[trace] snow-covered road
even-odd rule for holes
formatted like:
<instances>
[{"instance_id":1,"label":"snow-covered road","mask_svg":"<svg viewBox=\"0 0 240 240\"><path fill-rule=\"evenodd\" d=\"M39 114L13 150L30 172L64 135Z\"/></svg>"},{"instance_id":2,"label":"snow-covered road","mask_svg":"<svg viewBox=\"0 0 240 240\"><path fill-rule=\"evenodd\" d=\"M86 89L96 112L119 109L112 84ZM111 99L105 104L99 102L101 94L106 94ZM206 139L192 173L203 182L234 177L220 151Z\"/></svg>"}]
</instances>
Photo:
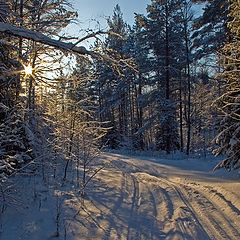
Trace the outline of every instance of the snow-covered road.
<instances>
[{"instance_id":1,"label":"snow-covered road","mask_svg":"<svg viewBox=\"0 0 240 240\"><path fill-rule=\"evenodd\" d=\"M103 157L112 164L108 167L101 171L92 184L92 186L88 191L88 199L85 200L84 207L70 224L70 231L74 237L73 239L101 239L105 240L116 239L134 239L138 240L143 239L147 240L160 239L172 240L183 239L193 239L200 240L215 239L240 240L240 184L239 179L229 179L225 177L216 177L210 172L205 172L208 167L204 162L204 172L198 165L199 171L194 170L194 164L199 164L197 159L195 162L181 161L177 163L178 167L174 166L173 161L169 160L169 164L165 161L156 162L142 158L113 154L107 154ZM74 199L70 199L68 203L74 206ZM75 207L78 208L78 201L75 201Z\"/></svg>"},{"instance_id":2,"label":"snow-covered road","mask_svg":"<svg viewBox=\"0 0 240 240\"><path fill-rule=\"evenodd\" d=\"M240 240L240 179L236 173L228 173L223 170L213 173L211 169L217 161L213 159L185 159L181 156L174 160L174 156L166 156L162 159L156 157L130 156L122 154L105 153L98 162L101 167L102 162L106 162L106 167L93 178L86 190L87 195L83 202L79 194L79 188L76 183L76 169L74 168L70 171L66 182L62 182L63 168L59 168L56 179L51 168L45 169L45 177L44 181L40 170L34 174L20 175L11 180L15 182L10 192L6 191L7 198L5 202L6 206L0 214L0 240L49 240L55 237L60 240L186 240L190 239L203 240Z\"/></svg>"}]
</instances>

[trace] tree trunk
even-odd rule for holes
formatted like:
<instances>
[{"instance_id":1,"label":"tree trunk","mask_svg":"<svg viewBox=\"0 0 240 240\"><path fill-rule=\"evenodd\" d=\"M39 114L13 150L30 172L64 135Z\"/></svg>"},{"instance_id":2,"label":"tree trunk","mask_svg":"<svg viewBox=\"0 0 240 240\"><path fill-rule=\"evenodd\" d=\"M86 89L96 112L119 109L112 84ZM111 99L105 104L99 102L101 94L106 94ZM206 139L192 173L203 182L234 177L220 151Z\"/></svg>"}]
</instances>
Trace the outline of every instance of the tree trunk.
<instances>
[{"instance_id":1,"label":"tree trunk","mask_svg":"<svg viewBox=\"0 0 240 240\"><path fill-rule=\"evenodd\" d=\"M165 4L165 10L166 14L165 27L166 34L165 45L165 97L167 101L170 99L170 78L169 63L170 65L169 56L169 50L170 52L169 45L169 37L168 18L168 6L166 2ZM169 154L171 149L170 142L171 141L170 137L167 137L166 140L166 150L167 154ZM164 132L167 136L169 133L168 133L170 129L166 128L164 131Z\"/></svg>"},{"instance_id":2,"label":"tree trunk","mask_svg":"<svg viewBox=\"0 0 240 240\"><path fill-rule=\"evenodd\" d=\"M183 137L183 108L182 104L183 106L182 101L182 78L180 75L180 79L179 94L179 113L180 117L179 115L180 121L180 150L182 153L184 148Z\"/></svg>"},{"instance_id":3,"label":"tree trunk","mask_svg":"<svg viewBox=\"0 0 240 240\"><path fill-rule=\"evenodd\" d=\"M189 56L190 52L189 47L189 41L187 29L187 22L185 25L184 31L185 29L185 39L186 57L186 65L187 83L187 120L187 142L186 153L188 156L190 152L191 136L191 84L190 67L190 61Z\"/></svg>"}]
</instances>

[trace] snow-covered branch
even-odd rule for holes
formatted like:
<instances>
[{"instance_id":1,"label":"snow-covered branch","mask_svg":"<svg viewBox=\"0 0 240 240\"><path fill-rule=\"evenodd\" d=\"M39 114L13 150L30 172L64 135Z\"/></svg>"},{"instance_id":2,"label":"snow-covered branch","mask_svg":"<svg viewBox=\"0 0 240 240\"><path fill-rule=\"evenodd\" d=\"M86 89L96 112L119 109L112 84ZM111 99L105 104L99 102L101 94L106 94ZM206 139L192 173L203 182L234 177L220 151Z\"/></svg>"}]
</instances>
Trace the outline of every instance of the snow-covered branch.
<instances>
[{"instance_id":1,"label":"snow-covered branch","mask_svg":"<svg viewBox=\"0 0 240 240\"><path fill-rule=\"evenodd\" d=\"M0 22L0 32L7 34L32 40L41 43L58 48L59 49L70 51L83 55L89 55L95 58L101 59L103 61L108 62L112 65L119 66L119 64L121 64L121 68L126 67L130 68L135 70L135 68L130 64L128 60L116 59L109 56L111 55L102 54L100 53L87 50L85 47L81 46L77 46L79 43L89 38L94 37L97 35L102 34L107 34L106 32L101 32L101 31L94 33L92 33L74 43L69 43L58 40L53 39L41 33L30 30L13 25L8 23ZM108 33L114 35L113 31ZM116 34L114 34L118 37L120 37L120 35Z\"/></svg>"},{"instance_id":2,"label":"snow-covered branch","mask_svg":"<svg viewBox=\"0 0 240 240\"><path fill-rule=\"evenodd\" d=\"M68 50L75 52L79 54L86 55L84 54L92 55L92 52L87 50L85 47L81 46L76 46L76 44L63 42L61 41L55 40L41 33L30 30L23 28L18 27L8 23L0 22L0 32L28 39L45 44L51 46L64 50Z\"/></svg>"}]
</instances>

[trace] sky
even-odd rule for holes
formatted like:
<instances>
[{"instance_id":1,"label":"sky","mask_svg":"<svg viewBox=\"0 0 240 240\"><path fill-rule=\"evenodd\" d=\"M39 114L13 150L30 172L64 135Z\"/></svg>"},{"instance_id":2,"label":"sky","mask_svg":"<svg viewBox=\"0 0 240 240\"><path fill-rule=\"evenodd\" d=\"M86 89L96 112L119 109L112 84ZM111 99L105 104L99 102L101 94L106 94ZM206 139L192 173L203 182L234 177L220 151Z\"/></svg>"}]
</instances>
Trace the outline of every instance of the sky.
<instances>
[{"instance_id":1,"label":"sky","mask_svg":"<svg viewBox=\"0 0 240 240\"><path fill-rule=\"evenodd\" d=\"M79 38L83 37L87 35L86 30L91 29L94 31L100 30L107 30L107 23L106 19L110 16L112 16L114 7L119 3L121 10L123 14L124 21L130 25L134 25L134 13L137 13L146 15L146 8L151 2L151 0L68 0L72 5L74 10L78 12L78 16L79 24L70 24L66 29L61 32L69 36L74 36ZM95 39L91 38L81 43L82 46L89 48L93 44ZM202 8L198 6L197 12ZM97 22L97 20L100 24L100 27Z\"/></svg>"},{"instance_id":2,"label":"sky","mask_svg":"<svg viewBox=\"0 0 240 240\"><path fill-rule=\"evenodd\" d=\"M139 13L146 13L146 9L147 5L152 1L150 0L71 0L74 10L78 11L80 24L84 28L93 28L98 25L96 21L100 22L102 28L107 27L106 20L107 17L112 15L114 7L119 3L125 22L131 25L134 23L134 12ZM75 28L71 28L72 30Z\"/></svg>"},{"instance_id":3,"label":"sky","mask_svg":"<svg viewBox=\"0 0 240 240\"><path fill-rule=\"evenodd\" d=\"M146 15L146 9L147 5L151 3L151 0L69 0L73 6L74 10L78 12L80 25L77 26L75 25L70 26L65 32L76 35L81 35L83 30L90 29L97 30L107 28L107 23L106 21L107 17L112 16L114 7L119 3L121 10L123 14L124 21L128 23L129 25L133 25L134 21L134 13L141 13ZM194 11L199 11L201 7L197 7ZM98 21L100 24L99 26Z\"/></svg>"},{"instance_id":4,"label":"sky","mask_svg":"<svg viewBox=\"0 0 240 240\"><path fill-rule=\"evenodd\" d=\"M95 18L102 21L106 16L110 16L113 12L113 8L118 4L119 4L123 13L124 20L131 24L133 23L134 16L134 12L139 13L145 13L146 6L152 1L148 0L71 0L74 7L78 10L79 14L79 19L83 21L88 21L89 19L93 19Z\"/></svg>"}]
</instances>

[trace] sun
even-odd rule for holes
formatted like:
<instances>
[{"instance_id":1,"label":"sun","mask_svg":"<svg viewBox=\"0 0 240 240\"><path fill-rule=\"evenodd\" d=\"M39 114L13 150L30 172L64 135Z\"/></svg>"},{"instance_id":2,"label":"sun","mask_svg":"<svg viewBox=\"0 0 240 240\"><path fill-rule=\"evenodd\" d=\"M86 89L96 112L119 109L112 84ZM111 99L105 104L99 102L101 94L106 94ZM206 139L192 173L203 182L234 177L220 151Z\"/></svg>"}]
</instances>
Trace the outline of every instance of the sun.
<instances>
[{"instance_id":1,"label":"sun","mask_svg":"<svg viewBox=\"0 0 240 240\"><path fill-rule=\"evenodd\" d=\"M26 66L24 64L24 69L25 75L32 75L33 73L33 69L30 63Z\"/></svg>"}]
</instances>

